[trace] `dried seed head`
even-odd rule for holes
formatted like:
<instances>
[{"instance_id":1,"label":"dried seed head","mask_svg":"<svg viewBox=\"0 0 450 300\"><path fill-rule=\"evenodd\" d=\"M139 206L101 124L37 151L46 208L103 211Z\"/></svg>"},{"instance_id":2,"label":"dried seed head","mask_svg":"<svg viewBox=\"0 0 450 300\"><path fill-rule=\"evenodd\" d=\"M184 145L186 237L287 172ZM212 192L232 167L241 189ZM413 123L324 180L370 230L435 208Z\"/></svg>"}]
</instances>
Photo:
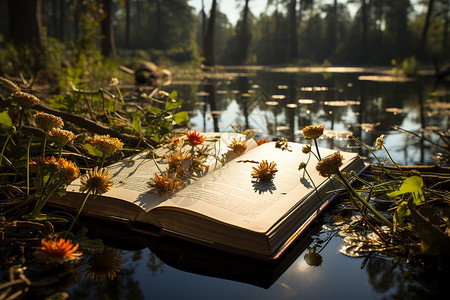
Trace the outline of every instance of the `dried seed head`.
<instances>
[{"instance_id":1,"label":"dried seed head","mask_svg":"<svg viewBox=\"0 0 450 300\"><path fill-rule=\"evenodd\" d=\"M49 140L55 142L58 146L62 147L71 142L76 138L76 136L73 132L65 130L63 130L59 128L53 128L48 134L48 136Z\"/></svg>"},{"instance_id":2,"label":"dried seed head","mask_svg":"<svg viewBox=\"0 0 450 300\"><path fill-rule=\"evenodd\" d=\"M39 103L40 101L38 98L33 95L24 92L18 91L11 94L13 101L23 108L29 108Z\"/></svg>"},{"instance_id":3,"label":"dried seed head","mask_svg":"<svg viewBox=\"0 0 450 300\"><path fill-rule=\"evenodd\" d=\"M328 156L324 158L320 161L318 163L316 166L316 169L322 177L329 177L339 172L339 169L342 165L343 157L340 153L339 150L331 155Z\"/></svg>"},{"instance_id":4,"label":"dried seed head","mask_svg":"<svg viewBox=\"0 0 450 300\"><path fill-rule=\"evenodd\" d=\"M51 131L54 128L61 128L64 124L64 123L61 118L53 115L42 112L39 112L33 116L36 126L47 132Z\"/></svg>"},{"instance_id":5,"label":"dried seed head","mask_svg":"<svg viewBox=\"0 0 450 300\"><path fill-rule=\"evenodd\" d=\"M325 127L326 126L320 125L318 126L306 126L303 130L303 134L306 139L316 139L323 135L323 134Z\"/></svg>"}]
</instances>

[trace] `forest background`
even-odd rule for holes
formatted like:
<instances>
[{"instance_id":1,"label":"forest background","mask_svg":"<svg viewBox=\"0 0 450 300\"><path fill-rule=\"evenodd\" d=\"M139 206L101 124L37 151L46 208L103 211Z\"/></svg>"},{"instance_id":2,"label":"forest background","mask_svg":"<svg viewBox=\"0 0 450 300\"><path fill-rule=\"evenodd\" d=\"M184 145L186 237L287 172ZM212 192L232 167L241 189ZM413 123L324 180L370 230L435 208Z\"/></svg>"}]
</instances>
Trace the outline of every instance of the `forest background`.
<instances>
[{"instance_id":1,"label":"forest background","mask_svg":"<svg viewBox=\"0 0 450 300\"><path fill-rule=\"evenodd\" d=\"M208 1L208 8L202 0L199 14L188 0L0 0L0 73L13 73L25 65L32 69L59 70L61 66L91 64L103 58L130 58L129 65L138 60L148 60L164 65L202 62L206 65L318 65L389 65L413 58L423 64L442 63L448 59L449 49L448 33L450 14L450 0L321 0L266 0L267 9L257 16L252 13L252 0L218 1ZM241 13L236 25L231 23L220 7L234 5Z\"/></svg>"}]
</instances>

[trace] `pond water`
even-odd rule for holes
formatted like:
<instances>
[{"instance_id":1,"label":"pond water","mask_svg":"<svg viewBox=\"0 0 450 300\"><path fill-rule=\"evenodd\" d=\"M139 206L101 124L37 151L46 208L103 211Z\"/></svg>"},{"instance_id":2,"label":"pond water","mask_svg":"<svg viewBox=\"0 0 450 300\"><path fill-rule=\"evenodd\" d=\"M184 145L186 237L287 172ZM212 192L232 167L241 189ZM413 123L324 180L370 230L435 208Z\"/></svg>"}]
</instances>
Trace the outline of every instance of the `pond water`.
<instances>
[{"instance_id":1,"label":"pond water","mask_svg":"<svg viewBox=\"0 0 450 300\"><path fill-rule=\"evenodd\" d=\"M203 131L233 131L232 126L251 130L257 137L271 139L284 136L292 141L304 142L300 130L307 125L325 125L329 136L318 141L320 146L358 152L369 161L373 160L365 149L347 140L347 135L351 133L371 147L382 133L386 135L385 143L392 157L397 163L407 165L430 164L435 161L436 149L409 132L437 141L438 137L432 130L449 129L449 93L447 85L428 79L405 81L383 76L384 70L373 72L355 69L301 70L293 68L276 69L258 68L230 68L207 76L200 80L186 80L179 76L165 90L169 92L176 90L180 98L185 99L182 109L189 112L192 129ZM430 278L420 266L410 266L404 261L377 255L366 258L351 258L339 252L343 243L342 238L325 229L328 214L319 219L281 261L276 263L261 263L221 253L216 253L191 245L164 239L155 239L131 233L111 225L86 223L92 236L105 238L118 249L123 263L117 277L110 281L97 281L85 279L86 265L80 268L80 280L67 289L73 299L213 299L378 299L403 298L430 299L445 288L438 276ZM319 253L314 267L309 259L312 252ZM386 157L386 152L376 151L383 161Z\"/></svg>"}]
</instances>

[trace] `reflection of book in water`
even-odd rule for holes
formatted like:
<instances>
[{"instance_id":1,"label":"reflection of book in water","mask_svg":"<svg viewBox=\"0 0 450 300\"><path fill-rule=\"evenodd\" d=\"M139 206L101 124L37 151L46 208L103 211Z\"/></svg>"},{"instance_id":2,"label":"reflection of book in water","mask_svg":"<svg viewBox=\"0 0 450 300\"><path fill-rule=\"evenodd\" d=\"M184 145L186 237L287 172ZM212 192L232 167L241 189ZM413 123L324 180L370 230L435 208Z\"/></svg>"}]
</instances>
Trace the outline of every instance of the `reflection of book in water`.
<instances>
[{"instance_id":1,"label":"reflection of book in water","mask_svg":"<svg viewBox=\"0 0 450 300\"><path fill-rule=\"evenodd\" d=\"M149 232L154 235L174 237L248 256L254 256L264 260L277 259L327 205L335 195L334 191L340 186L337 180L320 176L315 168L317 161L312 157L307 165L308 177L302 175L304 171L298 172L299 163L308 161L308 154L301 153L303 145L296 143L289 143L290 151L281 151L273 142L256 146L222 166L211 161L210 171L204 176L191 181L172 195L149 193L148 182L153 173L159 172L154 160L142 153L107 167L114 176L114 186L109 192L88 200L83 210L83 214L127 223L132 230ZM80 207L85 195L79 192L80 184L79 180L69 185L66 196L49 199L50 204L62 208L76 210ZM275 162L278 171L274 179L268 183L254 183L251 175L256 163L264 160ZM341 152L343 159L342 171L361 172L367 167L357 153ZM221 133L220 140L210 147L217 150L216 156L226 153L232 139L245 137L235 133ZM335 152L334 150L321 148L319 153L324 157Z\"/></svg>"},{"instance_id":2,"label":"reflection of book in water","mask_svg":"<svg viewBox=\"0 0 450 300\"><path fill-rule=\"evenodd\" d=\"M205 247L198 244L169 237L155 237L146 235L129 230L126 226L119 224L113 224L88 218L84 218L81 223L88 228L90 236L94 238L101 238L109 245L119 249L134 250L139 250L146 247L165 264L179 270L201 275L241 282L265 288L269 288L304 252L314 241L312 236L320 230L321 226L312 226L298 238L278 260L265 261L228 252Z\"/></svg>"}]
</instances>

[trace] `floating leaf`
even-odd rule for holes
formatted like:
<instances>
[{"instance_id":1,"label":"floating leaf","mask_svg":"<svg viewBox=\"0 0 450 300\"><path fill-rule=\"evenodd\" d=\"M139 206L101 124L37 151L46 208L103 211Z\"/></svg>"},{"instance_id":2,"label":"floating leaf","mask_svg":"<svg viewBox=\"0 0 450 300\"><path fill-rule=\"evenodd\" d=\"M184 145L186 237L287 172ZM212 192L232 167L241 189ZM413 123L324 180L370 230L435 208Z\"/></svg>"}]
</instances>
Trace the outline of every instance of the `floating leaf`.
<instances>
[{"instance_id":1,"label":"floating leaf","mask_svg":"<svg viewBox=\"0 0 450 300\"><path fill-rule=\"evenodd\" d=\"M423 185L423 181L421 177L417 175L406 178L402 184L399 190L387 194L387 196L391 197L395 197L402 194L411 193L413 196L415 206L416 205L418 205L424 202L424 197L422 189Z\"/></svg>"}]
</instances>

